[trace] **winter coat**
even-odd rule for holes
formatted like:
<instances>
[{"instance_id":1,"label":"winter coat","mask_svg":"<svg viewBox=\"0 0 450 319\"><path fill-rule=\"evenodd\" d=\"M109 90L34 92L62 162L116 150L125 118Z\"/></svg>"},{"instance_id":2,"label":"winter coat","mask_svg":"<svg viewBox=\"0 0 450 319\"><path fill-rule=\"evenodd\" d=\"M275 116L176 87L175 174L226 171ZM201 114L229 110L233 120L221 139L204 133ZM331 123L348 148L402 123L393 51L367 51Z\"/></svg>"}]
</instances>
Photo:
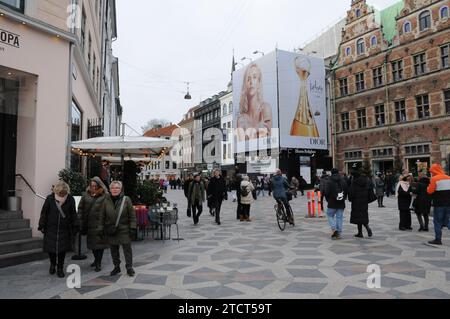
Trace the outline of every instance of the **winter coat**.
<instances>
[{"instance_id":1,"label":"winter coat","mask_svg":"<svg viewBox=\"0 0 450 319\"><path fill-rule=\"evenodd\" d=\"M283 199L287 199L287 191L289 191L290 187L290 186L287 180L283 176L279 176L277 175L272 178L271 183L272 181L272 186L273 196L274 198Z\"/></svg>"},{"instance_id":2,"label":"winter coat","mask_svg":"<svg viewBox=\"0 0 450 319\"><path fill-rule=\"evenodd\" d=\"M319 189L322 194L326 193L327 191L328 184L329 178L329 176L322 176L320 179L320 184Z\"/></svg>"},{"instance_id":3,"label":"winter coat","mask_svg":"<svg viewBox=\"0 0 450 319\"><path fill-rule=\"evenodd\" d=\"M68 252L72 250L72 243L75 232L75 227L77 219L75 200L70 194L64 203L61 207L66 217L63 218L56 204L55 194L52 194L47 197L42 209L39 224L39 230L44 233L44 252L56 254L59 253Z\"/></svg>"},{"instance_id":4,"label":"winter coat","mask_svg":"<svg viewBox=\"0 0 450 319\"><path fill-rule=\"evenodd\" d=\"M240 187L242 182L242 176L238 174L236 177L235 181L234 186L236 190L236 195L239 200L241 196L241 191Z\"/></svg>"},{"instance_id":5,"label":"winter coat","mask_svg":"<svg viewBox=\"0 0 450 319\"><path fill-rule=\"evenodd\" d=\"M380 177L376 177L375 180L375 189L377 197L383 197L385 192L386 187L385 185L385 181Z\"/></svg>"},{"instance_id":6,"label":"winter coat","mask_svg":"<svg viewBox=\"0 0 450 319\"><path fill-rule=\"evenodd\" d=\"M442 167L438 164L433 164L430 170L433 176L431 180L430 184L427 190L428 194L432 195L433 201L433 207L450 207L450 176L446 175Z\"/></svg>"},{"instance_id":7,"label":"winter coat","mask_svg":"<svg viewBox=\"0 0 450 319\"><path fill-rule=\"evenodd\" d=\"M242 181L240 188L242 188L246 187L248 191L248 195L243 197L241 193L241 204L244 205L249 205L253 204L254 201L253 192L255 189L252 183L248 181Z\"/></svg>"},{"instance_id":8,"label":"winter coat","mask_svg":"<svg viewBox=\"0 0 450 319\"><path fill-rule=\"evenodd\" d=\"M209 198L210 196L210 200L214 202L222 202L227 196L227 188L225 180L223 177L218 177L220 178L212 177L209 184L207 193Z\"/></svg>"},{"instance_id":9,"label":"winter coat","mask_svg":"<svg viewBox=\"0 0 450 319\"><path fill-rule=\"evenodd\" d=\"M430 214L430 212L432 204L432 200L431 196L427 193L427 189L430 183L430 179L427 177L422 177L418 182L414 184L414 188L413 186L412 189L413 193L418 196L417 197L415 201L415 211L417 214L428 215Z\"/></svg>"},{"instance_id":10,"label":"winter coat","mask_svg":"<svg viewBox=\"0 0 450 319\"><path fill-rule=\"evenodd\" d=\"M411 187L409 187L408 191L405 191L400 185L398 192L398 209L402 211L405 210L410 210L412 198L411 193Z\"/></svg>"},{"instance_id":11,"label":"winter coat","mask_svg":"<svg viewBox=\"0 0 450 319\"><path fill-rule=\"evenodd\" d=\"M345 202L348 195L348 188L345 179L338 174L335 174L330 177L328 181L328 186L324 194L326 199L328 203L328 208L333 209L345 209ZM339 193L344 192L343 200L339 201L337 199Z\"/></svg>"},{"instance_id":12,"label":"winter coat","mask_svg":"<svg viewBox=\"0 0 450 319\"><path fill-rule=\"evenodd\" d=\"M109 195L108 193L104 193L97 197L93 197L89 190L83 195L79 204L78 211L81 217L82 223L82 234L87 234L87 245L88 249L93 250L107 249L109 245L105 238L101 235L100 216L105 213L105 210L110 210L107 214L112 214L113 207L107 204Z\"/></svg>"},{"instance_id":13,"label":"winter coat","mask_svg":"<svg viewBox=\"0 0 450 319\"><path fill-rule=\"evenodd\" d=\"M192 206L196 201L200 204L202 204L205 200L205 187L202 181L198 182L194 181L189 185L189 190L188 194L189 202Z\"/></svg>"},{"instance_id":14,"label":"winter coat","mask_svg":"<svg viewBox=\"0 0 450 319\"><path fill-rule=\"evenodd\" d=\"M188 193L189 195L189 186L193 180L189 179L187 179L184 183L184 184L183 188L185 197L187 198L189 197Z\"/></svg>"},{"instance_id":15,"label":"winter coat","mask_svg":"<svg viewBox=\"0 0 450 319\"><path fill-rule=\"evenodd\" d=\"M368 200L369 196L369 190L372 186L368 178L364 176L359 176L361 177L353 178L349 193L349 199L352 203L351 208L351 218L350 220L351 224L363 224L369 224L368 206L369 206Z\"/></svg>"},{"instance_id":16,"label":"winter coat","mask_svg":"<svg viewBox=\"0 0 450 319\"><path fill-rule=\"evenodd\" d=\"M122 196L115 204L109 196L106 200L106 205L107 207L100 216L100 231L103 231L109 227L107 226L115 226L117 219L119 215L121 205L123 200L125 200L123 211L118 225L117 232L114 236L110 236L106 234L107 240L109 245L114 246L129 244L131 243L131 239L130 234L132 229L134 232L137 228L136 221L136 213L133 207L131 199L126 196Z\"/></svg>"}]
</instances>

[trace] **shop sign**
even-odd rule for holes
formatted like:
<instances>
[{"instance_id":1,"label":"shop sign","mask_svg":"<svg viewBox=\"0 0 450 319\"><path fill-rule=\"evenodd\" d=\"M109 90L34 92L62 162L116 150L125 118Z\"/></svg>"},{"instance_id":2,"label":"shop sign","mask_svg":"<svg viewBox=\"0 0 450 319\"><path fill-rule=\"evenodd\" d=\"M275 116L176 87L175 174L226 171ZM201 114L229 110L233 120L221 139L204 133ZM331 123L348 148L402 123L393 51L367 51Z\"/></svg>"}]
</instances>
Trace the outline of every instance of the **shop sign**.
<instances>
[{"instance_id":1,"label":"shop sign","mask_svg":"<svg viewBox=\"0 0 450 319\"><path fill-rule=\"evenodd\" d=\"M0 29L0 44L2 44L10 46L17 48L20 48L20 36L18 35L2 29Z\"/></svg>"}]
</instances>

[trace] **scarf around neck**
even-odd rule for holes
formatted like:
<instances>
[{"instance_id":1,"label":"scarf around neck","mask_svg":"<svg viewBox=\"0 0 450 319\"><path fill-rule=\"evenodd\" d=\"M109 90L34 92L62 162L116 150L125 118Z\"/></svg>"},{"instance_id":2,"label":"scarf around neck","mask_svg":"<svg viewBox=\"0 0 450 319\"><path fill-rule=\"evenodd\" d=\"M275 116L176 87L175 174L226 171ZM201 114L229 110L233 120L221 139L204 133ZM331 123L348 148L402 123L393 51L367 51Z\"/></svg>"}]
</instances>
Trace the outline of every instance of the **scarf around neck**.
<instances>
[{"instance_id":1,"label":"scarf around neck","mask_svg":"<svg viewBox=\"0 0 450 319\"><path fill-rule=\"evenodd\" d=\"M61 197L56 194L54 194L55 196L56 201L58 201L61 206L64 205L64 204L66 201L68 197L68 195L64 196L66 197Z\"/></svg>"}]
</instances>

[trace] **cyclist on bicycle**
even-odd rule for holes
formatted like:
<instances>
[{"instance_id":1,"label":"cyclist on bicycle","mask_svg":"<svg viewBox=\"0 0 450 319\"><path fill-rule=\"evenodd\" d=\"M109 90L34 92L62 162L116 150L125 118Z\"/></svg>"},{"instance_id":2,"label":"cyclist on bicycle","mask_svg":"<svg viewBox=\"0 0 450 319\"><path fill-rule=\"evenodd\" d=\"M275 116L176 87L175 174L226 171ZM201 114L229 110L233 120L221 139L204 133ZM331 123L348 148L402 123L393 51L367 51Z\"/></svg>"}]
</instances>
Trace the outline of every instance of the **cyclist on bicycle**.
<instances>
[{"instance_id":1,"label":"cyclist on bicycle","mask_svg":"<svg viewBox=\"0 0 450 319\"><path fill-rule=\"evenodd\" d=\"M292 210L288 200L288 195L287 193L290 189L290 185L287 180L287 179L282 176L282 171L277 168L276 175L271 179L272 185L273 196L278 203L282 203L286 209L286 212L288 216L288 220L291 225L295 225L294 224L292 213Z\"/></svg>"}]
</instances>

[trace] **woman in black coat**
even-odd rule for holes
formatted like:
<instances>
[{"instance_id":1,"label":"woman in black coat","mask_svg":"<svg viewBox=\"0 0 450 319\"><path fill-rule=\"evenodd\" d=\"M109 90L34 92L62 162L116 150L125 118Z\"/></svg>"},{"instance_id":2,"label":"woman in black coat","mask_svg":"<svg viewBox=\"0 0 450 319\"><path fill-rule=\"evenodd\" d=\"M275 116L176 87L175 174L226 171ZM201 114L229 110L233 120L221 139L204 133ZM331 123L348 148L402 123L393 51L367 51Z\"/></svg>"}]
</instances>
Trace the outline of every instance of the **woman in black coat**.
<instances>
[{"instance_id":1,"label":"woman in black coat","mask_svg":"<svg viewBox=\"0 0 450 319\"><path fill-rule=\"evenodd\" d=\"M222 202L227 199L227 188L225 180L221 175L221 173L218 169L214 171L214 176L212 177L208 186L207 194L215 213L216 223L221 226L220 214L221 210Z\"/></svg>"},{"instance_id":2,"label":"woman in black coat","mask_svg":"<svg viewBox=\"0 0 450 319\"><path fill-rule=\"evenodd\" d=\"M400 181L397 194L398 202L398 207L400 214L400 219L399 228L401 231L412 230L411 211L411 202L412 200L410 183L408 181L408 176L403 176Z\"/></svg>"},{"instance_id":3,"label":"woman in black coat","mask_svg":"<svg viewBox=\"0 0 450 319\"><path fill-rule=\"evenodd\" d=\"M419 181L412 187L412 191L417 197L415 201L415 212L417 216L420 226L419 232L429 232L429 217L432 204L432 197L428 194L427 189L430 184L430 180L425 173L419 173Z\"/></svg>"},{"instance_id":4,"label":"woman in black coat","mask_svg":"<svg viewBox=\"0 0 450 319\"><path fill-rule=\"evenodd\" d=\"M368 213L369 199L369 190L373 191L372 190L373 186L367 177L361 175L359 171L354 171L352 174L353 177L349 193L349 200L352 204L351 211L351 218L350 223L358 226L358 234L354 237L360 238L364 238L362 230L363 225L366 229L369 237L372 237L373 235L372 231L369 226L369 217Z\"/></svg>"},{"instance_id":5,"label":"woman in black coat","mask_svg":"<svg viewBox=\"0 0 450 319\"><path fill-rule=\"evenodd\" d=\"M64 263L66 252L72 251L72 242L77 218L74 198L70 194L69 186L63 182L58 182L54 187L53 191L54 193L48 196L43 206L41 213L38 230L44 234L44 252L48 253L51 264L49 272L52 276L56 273L59 278L64 278Z\"/></svg>"}]
</instances>

